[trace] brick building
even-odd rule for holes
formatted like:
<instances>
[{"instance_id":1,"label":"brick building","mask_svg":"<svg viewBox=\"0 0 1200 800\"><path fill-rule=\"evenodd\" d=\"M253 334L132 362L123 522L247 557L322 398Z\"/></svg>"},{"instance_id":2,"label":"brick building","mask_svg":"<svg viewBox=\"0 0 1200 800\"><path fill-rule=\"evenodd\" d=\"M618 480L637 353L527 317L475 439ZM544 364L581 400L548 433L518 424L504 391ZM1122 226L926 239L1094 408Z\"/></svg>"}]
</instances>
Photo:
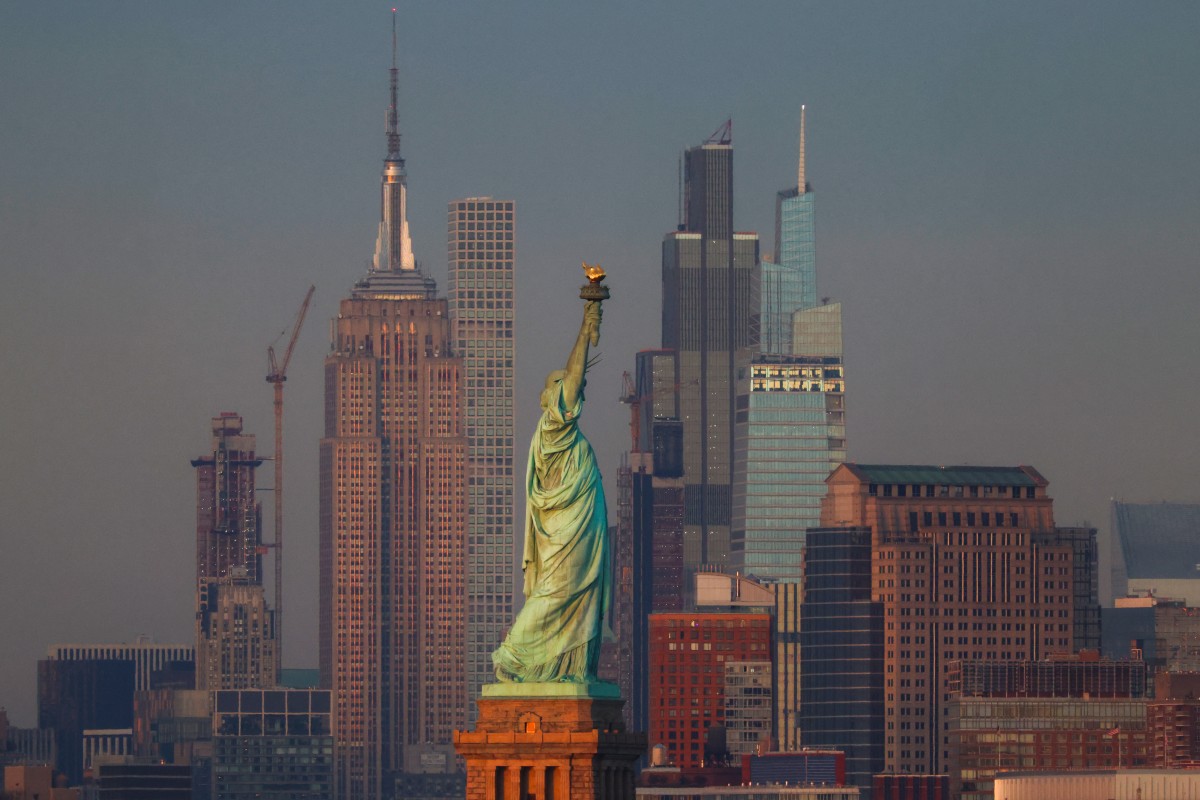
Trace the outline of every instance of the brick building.
<instances>
[{"instance_id":1,"label":"brick building","mask_svg":"<svg viewBox=\"0 0 1200 800\"><path fill-rule=\"evenodd\" d=\"M718 613L714 614L654 614L650 616L649 741L651 745L664 744L669 758L684 769L726 760L728 756L724 737L726 721L726 665L731 663L770 661L772 620L769 614Z\"/></svg>"},{"instance_id":2,"label":"brick building","mask_svg":"<svg viewBox=\"0 0 1200 800\"><path fill-rule=\"evenodd\" d=\"M1146 666L1143 662L1102 660L1093 651L1072 657L1040 661L973 661L950 664L947 681L950 697L947 722L950 742L950 773L955 795L963 800L982 800L993 797L993 782L997 771L1145 767L1149 762L1146 695Z\"/></svg>"}]
</instances>

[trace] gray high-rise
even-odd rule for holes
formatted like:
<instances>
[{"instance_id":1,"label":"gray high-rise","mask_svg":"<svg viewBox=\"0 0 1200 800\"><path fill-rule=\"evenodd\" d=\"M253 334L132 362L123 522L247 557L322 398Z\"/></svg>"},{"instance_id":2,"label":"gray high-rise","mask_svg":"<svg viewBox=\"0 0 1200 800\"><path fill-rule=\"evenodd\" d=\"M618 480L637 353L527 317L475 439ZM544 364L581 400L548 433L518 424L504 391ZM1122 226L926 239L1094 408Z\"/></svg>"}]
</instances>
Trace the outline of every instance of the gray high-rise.
<instances>
[{"instance_id":1,"label":"gray high-rise","mask_svg":"<svg viewBox=\"0 0 1200 800\"><path fill-rule=\"evenodd\" d=\"M725 564L729 559L734 467L734 431L738 365L748 361L758 339L758 302L756 286L759 256L758 234L735 232L733 222L733 155L729 122L721 129L701 145L686 150L683 161L683 214L679 229L665 236L662 257L663 300L662 345L677 352L679 408L683 432L684 502L684 565L689 571L702 564Z\"/></svg>"},{"instance_id":2,"label":"gray high-rise","mask_svg":"<svg viewBox=\"0 0 1200 800\"><path fill-rule=\"evenodd\" d=\"M514 567L514 375L515 365L514 310L515 202L474 196L448 203L448 298L454 350L463 359L465 412L468 457L467 578L467 697L474 698L493 675L490 654L500 643L513 617ZM469 721L474 722L474 703L468 707Z\"/></svg>"}]
</instances>

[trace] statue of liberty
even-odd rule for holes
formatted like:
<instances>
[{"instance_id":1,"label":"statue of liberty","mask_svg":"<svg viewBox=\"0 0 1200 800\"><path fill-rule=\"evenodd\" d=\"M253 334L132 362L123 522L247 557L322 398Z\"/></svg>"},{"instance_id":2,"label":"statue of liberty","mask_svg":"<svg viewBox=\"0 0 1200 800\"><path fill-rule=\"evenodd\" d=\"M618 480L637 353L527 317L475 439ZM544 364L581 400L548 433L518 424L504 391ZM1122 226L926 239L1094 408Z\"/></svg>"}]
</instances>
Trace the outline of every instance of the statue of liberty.
<instances>
[{"instance_id":1,"label":"statue of liberty","mask_svg":"<svg viewBox=\"0 0 1200 800\"><path fill-rule=\"evenodd\" d=\"M595 682L602 634L610 600L610 565L607 512L601 477L591 445L577 427L582 410L589 347L598 345L603 301L609 292L602 284L603 269L583 265L591 283L580 291L586 301L582 324L564 369L550 372L541 395L542 414L532 439L526 475L527 507L523 559L525 603L503 643L491 654L498 680L507 683L559 682L580 683Z\"/></svg>"}]
</instances>

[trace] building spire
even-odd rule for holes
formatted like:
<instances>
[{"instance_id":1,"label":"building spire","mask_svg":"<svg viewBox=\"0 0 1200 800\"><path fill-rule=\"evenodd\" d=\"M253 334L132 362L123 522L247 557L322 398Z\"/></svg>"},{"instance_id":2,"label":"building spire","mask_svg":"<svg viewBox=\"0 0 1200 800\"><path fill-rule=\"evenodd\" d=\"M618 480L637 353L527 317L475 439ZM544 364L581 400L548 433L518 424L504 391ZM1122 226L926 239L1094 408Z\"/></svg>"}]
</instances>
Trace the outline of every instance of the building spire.
<instances>
[{"instance_id":1,"label":"building spire","mask_svg":"<svg viewBox=\"0 0 1200 800\"><path fill-rule=\"evenodd\" d=\"M397 62L396 9L393 7L392 30L392 65L390 69L390 103L387 114L387 155L385 159L382 180L381 217L372 271L381 272L411 271L417 268L413 252L407 217L407 185L405 163L400 154L401 137L398 126L398 71Z\"/></svg>"},{"instance_id":2,"label":"building spire","mask_svg":"<svg viewBox=\"0 0 1200 800\"><path fill-rule=\"evenodd\" d=\"M392 64L390 70L390 104L387 117L387 161L403 161L400 155L400 147L401 137L398 127L398 82L396 20L396 8L392 8Z\"/></svg>"},{"instance_id":3,"label":"building spire","mask_svg":"<svg viewBox=\"0 0 1200 800\"><path fill-rule=\"evenodd\" d=\"M799 143L798 172L798 183L797 194L804 194L806 190L805 161L805 105L802 104L801 109Z\"/></svg>"}]
</instances>

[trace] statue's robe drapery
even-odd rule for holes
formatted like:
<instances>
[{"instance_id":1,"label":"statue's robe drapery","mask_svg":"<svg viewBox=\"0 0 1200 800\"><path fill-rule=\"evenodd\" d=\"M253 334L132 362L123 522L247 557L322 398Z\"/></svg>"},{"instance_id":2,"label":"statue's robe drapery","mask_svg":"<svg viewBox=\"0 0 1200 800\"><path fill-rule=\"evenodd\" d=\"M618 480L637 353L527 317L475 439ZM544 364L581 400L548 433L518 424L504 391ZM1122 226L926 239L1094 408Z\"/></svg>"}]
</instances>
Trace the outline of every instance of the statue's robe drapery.
<instances>
[{"instance_id":1,"label":"statue's robe drapery","mask_svg":"<svg viewBox=\"0 0 1200 800\"><path fill-rule=\"evenodd\" d=\"M568 408L560 379L546 392L552 396L540 420L531 444L527 473L527 509L523 564L525 602L505 640L492 656L498 680L512 682L595 681L604 619L610 602L610 572L606 506L600 474L592 447L576 425L583 406L582 396Z\"/></svg>"}]
</instances>

